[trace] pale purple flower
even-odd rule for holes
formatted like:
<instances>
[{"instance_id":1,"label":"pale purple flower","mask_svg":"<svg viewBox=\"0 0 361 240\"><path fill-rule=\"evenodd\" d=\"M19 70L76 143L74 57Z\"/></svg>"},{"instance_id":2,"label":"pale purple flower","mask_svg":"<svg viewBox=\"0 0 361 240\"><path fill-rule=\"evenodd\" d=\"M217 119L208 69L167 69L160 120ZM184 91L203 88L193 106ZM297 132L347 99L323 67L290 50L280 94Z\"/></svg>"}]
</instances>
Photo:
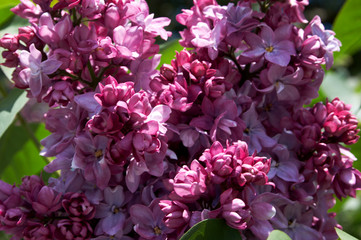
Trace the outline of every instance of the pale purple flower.
<instances>
[{"instance_id":1,"label":"pale purple flower","mask_svg":"<svg viewBox=\"0 0 361 240\"><path fill-rule=\"evenodd\" d=\"M243 112L242 117L241 117L245 124L245 127L243 133L243 140L247 142L248 143L249 151L252 153L255 149L258 153L259 152L264 148L268 148L273 147L276 143L276 141L267 135L264 127L261 123L258 118L259 118L254 106L253 104L250 109L244 113Z\"/></svg>"},{"instance_id":2,"label":"pale purple flower","mask_svg":"<svg viewBox=\"0 0 361 240\"><path fill-rule=\"evenodd\" d=\"M95 183L100 189L103 189L107 186L111 176L110 170L105 160L106 148L109 140L106 136L97 135L93 137L88 133L77 136L74 140L76 144L75 153L72 163L72 168L76 169L79 168L84 171L84 178L88 181Z\"/></svg>"},{"instance_id":3,"label":"pale purple flower","mask_svg":"<svg viewBox=\"0 0 361 240\"><path fill-rule=\"evenodd\" d=\"M336 38L334 37L335 33L333 31L329 30L325 30L324 26L323 25L319 16L315 16L311 21L308 26L305 30L305 34L306 34L310 31L312 34L318 36L320 40L321 44L321 46L326 52L324 56L326 63L326 68L328 69L332 66L333 62L333 52L338 51L340 51L341 42Z\"/></svg>"},{"instance_id":4,"label":"pale purple flower","mask_svg":"<svg viewBox=\"0 0 361 240\"><path fill-rule=\"evenodd\" d=\"M207 48L209 57L213 60L218 56L218 46L223 39L225 35L226 18L216 23L216 24L212 30L207 23L203 22L198 22L197 25L192 27L191 31L194 36L194 37L191 42L195 47L202 48Z\"/></svg>"},{"instance_id":5,"label":"pale purple flower","mask_svg":"<svg viewBox=\"0 0 361 240\"><path fill-rule=\"evenodd\" d=\"M51 45L58 46L60 41L64 40L70 33L73 27L72 24L70 17L66 13L55 25L52 17L48 12L44 12L39 19L39 25L34 28L36 28L36 32L40 39L45 43Z\"/></svg>"},{"instance_id":6,"label":"pale purple flower","mask_svg":"<svg viewBox=\"0 0 361 240\"><path fill-rule=\"evenodd\" d=\"M289 40L288 41L291 30L291 26L286 25L278 28L274 32L269 26L263 26L259 36L253 33L249 33L245 35L245 40L250 47L250 49L242 53L243 56L249 57L255 59L264 55L265 59L275 64L282 66L287 66L291 59L291 55L295 55L295 48L294 43Z\"/></svg>"},{"instance_id":7,"label":"pale purple flower","mask_svg":"<svg viewBox=\"0 0 361 240\"><path fill-rule=\"evenodd\" d=\"M23 81L28 83L31 91L32 95L36 97L40 94L43 86L48 84L50 79L49 79L48 75L53 73L60 67L62 63L56 59L50 58L42 62L42 55L40 51L36 49L35 45L33 43L30 47L30 52L23 50L20 54L20 62L23 67L26 67L18 74Z\"/></svg>"},{"instance_id":8,"label":"pale purple flower","mask_svg":"<svg viewBox=\"0 0 361 240\"><path fill-rule=\"evenodd\" d=\"M100 220L97 225L95 231L96 235L104 233L111 235L119 234L123 229L125 223L126 217L125 209L123 209L125 202L125 197L124 192L122 186L118 186L113 188L108 187L104 189L104 201L99 204L96 209L95 218L99 218Z\"/></svg>"},{"instance_id":9,"label":"pale purple flower","mask_svg":"<svg viewBox=\"0 0 361 240\"><path fill-rule=\"evenodd\" d=\"M37 22L42 12L40 6L34 4L32 1L28 0L21 0L21 3L11 9L12 12L21 17L27 19L31 22Z\"/></svg>"}]
</instances>

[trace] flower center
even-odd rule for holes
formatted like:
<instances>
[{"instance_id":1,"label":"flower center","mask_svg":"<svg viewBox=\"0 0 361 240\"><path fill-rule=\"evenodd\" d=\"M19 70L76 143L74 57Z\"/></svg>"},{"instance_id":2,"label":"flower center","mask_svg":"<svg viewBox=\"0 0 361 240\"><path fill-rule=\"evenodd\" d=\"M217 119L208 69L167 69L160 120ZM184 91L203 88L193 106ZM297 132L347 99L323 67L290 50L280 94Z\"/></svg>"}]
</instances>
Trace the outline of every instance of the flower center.
<instances>
[{"instance_id":1,"label":"flower center","mask_svg":"<svg viewBox=\"0 0 361 240\"><path fill-rule=\"evenodd\" d=\"M161 230L157 225L155 228L154 226L154 232L157 236L160 235L161 235L162 231Z\"/></svg>"},{"instance_id":2,"label":"flower center","mask_svg":"<svg viewBox=\"0 0 361 240\"><path fill-rule=\"evenodd\" d=\"M268 52L273 52L274 48L273 46L268 46L268 48L267 46L265 50Z\"/></svg>"},{"instance_id":3,"label":"flower center","mask_svg":"<svg viewBox=\"0 0 361 240\"><path fill-rule=\"evenodd\" d=\"M245 128L247 129L244 129L244 133L249 134L250 133L250 129L249 128Z\"/></svg>"},{"instance_id":4,"label":"flower center","mask_svg":"<svg viewBox=\"0 0 361 240\"><path fill-rule=\"evenodd\" d=\"M96 158L101 158L103 155L103 153L101 149L98 149L94 154Z\"/></svg>"},{"instance_id":5,"label":"flower center","mask_svg":"<svg viewBox=\"0 0 361 240\"><path fill-rule=\"evenodd\" d=\"M112 212L113 214L117 214L121 211L119 207L117 207L113 206Z\"/></svg>"}]
</instances>

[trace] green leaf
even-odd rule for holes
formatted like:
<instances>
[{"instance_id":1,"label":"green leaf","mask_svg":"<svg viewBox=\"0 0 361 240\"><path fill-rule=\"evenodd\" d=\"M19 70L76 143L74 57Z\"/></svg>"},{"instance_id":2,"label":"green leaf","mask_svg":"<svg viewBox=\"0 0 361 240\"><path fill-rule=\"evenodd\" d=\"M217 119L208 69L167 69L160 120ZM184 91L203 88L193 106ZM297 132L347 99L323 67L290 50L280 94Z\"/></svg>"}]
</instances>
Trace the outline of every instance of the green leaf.
<instances>
[{"instance_id":1,"label":"green leaf","mask_svg":"<svg viewBox=\"0 0 361 240\"><path fill-rule=\"evenodd\" d=\"M291 240L291 239L285 232L278 230L273 230L268 237L267 240Z\"/></svg>"},{"instance_id":2,"label":"green leaf","mask_svg":"<svg viewBox=\"0 0 361 240\"><path fill-rule=\"evenodd\" d=\"M10 91L10 92L0 103L0 137L3 135L6 130L11 124L15 118L17 113L23 108L26 103L27 103L28 99L26 96L26 92L25 91L20 89L15 88Z\"/></svg>"},{"instance_id":3,"label":"green leaf","mask_svg":"<svg viewBox=\"0 0 361 240\"><path fill-rule=\"evenodd\" d=\"M358 240L358 239L345 232L338 228L335 228L336 232L340 238L342 240Z\"/></svg>"},{"instance_id":4,"label":"green leaf","mask_svg":"<svg viewBox=\"0 0 361 240\"><path fill-rule=\"evenodd\" d=\"M341 53L335 53L335 57L346 54L351 55L361 49L361 34L357 34L361 28L361 0L347 0L338 14L334 23L333 29L336 33L336 36L342 43Z\"/></svg>"},{"instance_id":5,"label":"green leaf","mask_svg":"<svg viewBox=\"0 0 361 240\"><path fill-rule=\"evenodd\" d=\"M1 26L7 22L14 14L10 11L11 8L15 6L16 5L9 5L5 6L0 6L0 26Z\"/></svg>"},{"instance_id":6,"label":"green leaf","mask_svg":"<svg viewBox=\"0 0 361 240\"><path fill-rule=\"evenodd\" d=\"M241 238L239 231L228 226L224 220L222 219L207 219L200 222L195 225L184 234L180 239L181 240L219 240L223 239L232 240L240 240Z\"/></svg>"},{"instance_id":7,"label":"green leaf","mask_svg":"<svg viewBox=\"0 0 361 240\"><path fill-rule=\"evenodd\" d=\"M20 3L20 0L7 0L3 1L0 1L0 7L2 7L12 5L14 6Z\"/></svg>"},{"instance_id":8,"label":"green leaf","mask_svg":"<svg viewBox=\"0 0 361 240\"><path fill-rule=\"evenodd\" d=\"M159 65L158 68L158 69L164 64L170 64L172 59L174 59L176 54L176 51L180 52L181 51L185 48L179 44L179 39L176 39L168 42L167 42L160 46L160 50L159 53L162 54L161 60Z\"/></svg>"},{"instance_id":9,"label":"green leaf","mask_svg":"<svg viewBox=\"0 0 361 240\"><path fill-rule=\"evenodd\" d=\"M39 150L34 143L26 133L27 130L22 126L18 126L12 125L6 132L0 140L0 153L2 157L0 163L0 178L5 181L11 184L15 183L19 184L21 182L21 178L26 175L30 175L39 174L45 165L45 162L39 154ZM45 124L36 124L29 124L29 128L33 131L37 139L43 139L50 133L45 128Z\"/></svg>"}]
</instances>

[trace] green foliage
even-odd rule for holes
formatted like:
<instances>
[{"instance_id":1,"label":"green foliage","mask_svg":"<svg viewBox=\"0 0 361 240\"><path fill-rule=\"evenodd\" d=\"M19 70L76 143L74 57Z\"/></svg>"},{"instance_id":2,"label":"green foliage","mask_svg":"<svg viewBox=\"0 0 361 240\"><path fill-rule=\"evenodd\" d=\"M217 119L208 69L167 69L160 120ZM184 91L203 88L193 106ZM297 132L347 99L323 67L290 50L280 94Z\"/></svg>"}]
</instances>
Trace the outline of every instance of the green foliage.
<instances>
[{"instance_id":1,"label":"green foliage","mask_svg":"<svg viewBox=\"0 0 361 240\"><path fill-rule=\"evenodd\" d=\"M9 10L12 8L17 5L17 4L21 2L18 0L4 0L0 2L0 26L3 26L14 14Z\"/></svg>"},{"instance_id":2,"label":"green foliage","mask_svg":"<svg viewBox=\"0 0 361 240\"><path fill-rule=\"evenodd\" d=\"M338 228L335 228L336 231L341 240L356 240L358 239L354 237Z\"/></svg>"},{"instance_id":3,"label":"green foliage","mask_svg":"<svg viewBox=\"0 0 361 240\"><path fill-rule=\"evenodd\" d=\"M355 53L361 49L361 34L359 34L361 27L361 0L347 0L339 13L336 18L334 24L333 29L336 33L336 37L342 42L342 52L334 54L336 57L342 55L351 55Z\"/></svg>"},{"instance_id":4,"label":"green foliage","mask_svg":"<svg viewBox=\"0 0 361 240\"><path fill-rule=\"evenodd\" d=\"M196 224L181 237L180 240L219 240L223 239L232 240L241 240L241 237L239 231L228 226L224 220L222 219L206 219Z\"/></svg>"},{"instance_id":5,"label":"green foliage","mask_svg":"<svg viewBox=\"0 0 361 240\"><path fill-rule=\"evenodd\" d=\"M291 240L291 239L286 233L279 230L273 230L268 237L267 240Z\"/></svg>"},{"instance_id":6,"label":"green foliage","mask_svg":"<svg viewBox=\"0 0 361 240\"><path fill-rule=\"evenodd\" d=\"M23 90L18 89L14 88L10 92L5 98L1 100L0 105L0 137L1 137L14 120L17 114L25 105L28 100L26 96L26 92Z\"/></svg>"},{"instance_id":7,"label":"green foliage","mask_svg":"<svg viewBox=\"0 0 361 240\"><path fill-rule=\"evenodd\" d=\"M351 77L347 71L341 69L335 72L328 71L321 86L321 90L324 95L331 101L336 97L337 97L346 103L352 105L351 111L355 114L357 114L360 108L361 104L361 95L360 91L356 91L361 83L359 79L355 77Z\"/></svg>"},{"instance_id":8,"label":"green foliage","mask_svg":"<svg viewBox=\"0 0 361 240\"><path fill-rule=\"evenodd\" d=\"M172 59L174 59L177 51L179 52L185 48L179 44L179 39L175 39L168 42L167 42L160 46L160 50L159 53L162 54L160 63L158 67L158 69L164 64L170 64Z\"/></svg>"},{"instance_id":9,"label":"green foliage","mask_svg":"<svg viewBox=\"0 0 361 240\"><path fill-rule=\"evenodd\" d=\"M21 125L19 126L13 125L9 128L7 130L0 140L0 154L2 157L0 163L0 179L11 184L21 182L21 178L27 175L39 174L45 165L43 158L39 154L39 149L29 135L28 130L32 131L37 139L45 138L50 133L45 128L44 124L28 124L29 129L27 129Z\"/></svg>"}]
</instances>

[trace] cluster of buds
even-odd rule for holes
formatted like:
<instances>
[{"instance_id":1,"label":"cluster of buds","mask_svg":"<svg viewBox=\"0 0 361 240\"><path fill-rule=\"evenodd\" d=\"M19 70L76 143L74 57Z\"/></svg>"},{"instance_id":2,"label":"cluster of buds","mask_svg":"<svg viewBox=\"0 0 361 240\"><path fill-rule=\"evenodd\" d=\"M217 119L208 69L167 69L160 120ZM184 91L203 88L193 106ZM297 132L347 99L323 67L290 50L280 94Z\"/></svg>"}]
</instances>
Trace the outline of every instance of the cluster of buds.
<instances>
[{"instance_id":1,"label":"cluster of buds","mask_svg":"<svg viewBox=\"0 0 361 240\"><path fill-rule=\"evenodd\" d=\"M324 75L323 65L330 69L333 62L333 52L338 51L341 44L332 31L325 29L317 15L309 23L302 14L309 1L246 0L234 1L223 7L214 0L194 0L194 6L177 15L177 21L184 25L180 42L185 49L175 54L175 59L156 70L160 60L159 46L155 43L157 36L165 40L172 34L164 29L171 21L166 18L154 18L144 0L60 0L54 5L51 0L23 0L11 11L30 22L30 26L19 28L18 35L5 34L0 40L5 66L14 68L13 79L15 87L27 90L29 97L48 104L50 108L45 115L46 128L52 133L40 142L44 146L41 155L55 159L44 168L49 173L61 170L60 178L50 178L47 185L37 176L25 177L19 188L0 181L0 230L12 235L14 239L116 239L121 240L144 239L179 239L185 231L204 219L223 218L229 226L238 230L243 239L266 239L272 230L279 229L285 232L293 239L337 239L335 214L329 213L335 198L354 197L357 190L361 188L361 173L351 166L355 158L343 144L352 145L359 139L356 118L350 111L350 107L337 98L325 104L320 103L308 108L302 107L316 97ZM302 23L307 26L302 30L296 23Z\"/></svg>"}]
</instances>

